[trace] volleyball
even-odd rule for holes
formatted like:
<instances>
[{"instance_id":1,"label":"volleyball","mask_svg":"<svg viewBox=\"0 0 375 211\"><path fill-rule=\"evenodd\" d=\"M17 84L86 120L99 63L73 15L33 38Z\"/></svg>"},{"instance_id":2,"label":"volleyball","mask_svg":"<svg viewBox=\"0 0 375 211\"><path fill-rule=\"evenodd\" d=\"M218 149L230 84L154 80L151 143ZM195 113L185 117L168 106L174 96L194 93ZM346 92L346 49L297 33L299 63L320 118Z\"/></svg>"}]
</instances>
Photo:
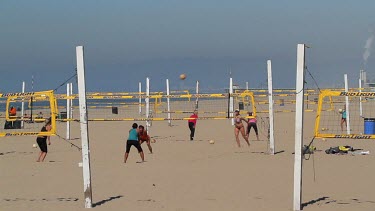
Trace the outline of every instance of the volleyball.
<instances>
[{"instance_id":1,"label":"volleyball","mask_svg":"<svg viewBox=\"0 0 375 211\"><path fill-rule=\"evenodd\" d=\"M322 141L326 141L326 139L324 138L322 138Z\"/></svg>"},{"instance_id":2,"label":"volleyball","mask_svg":"<svg viewBox=\"0 0 375 211\"><path fill-rule=\"evenodd\" d=\"M155 139L151 139L151 143L156 143L156 140Z\"/></svg>"},{"instance_id":3,"label":"volleyball","mask_svg":"<svg viewBox=\"0 0 375 211\"><path fill-rule=\"evenodd\" d=\"M37 144L33 144L32 147L35 148L37 147Z\"/></svg>"},{"instance_id":4,"label":"volleyball","mask_svg":"<svg viewBox=\"0 0 375 211\"><path fill-rule=\"evenodd\" d=\"M341 109L337 110L340 112L338 113L343 113L343 110Z\"/></svg>"},{"instance_id":5,"label":"volleyball","mask_svg":"<svg viewBox=\"0 0 375 211\"><path fill-rule=\"evenodd\" d=\"M185 74L181 74L180 77L181 80L185 80L186 79L186 75Z\"/></svg>"},{"instance_id":6,"label":"volleyball","mask_svg":"<svg viewBox=\"0 0 375 211\"><path fill-rule=\"evenodd\" d=\"M210 144L214 144L216 142L214 140L210 140L209 142Z\"/></svg>"}]
</instances>

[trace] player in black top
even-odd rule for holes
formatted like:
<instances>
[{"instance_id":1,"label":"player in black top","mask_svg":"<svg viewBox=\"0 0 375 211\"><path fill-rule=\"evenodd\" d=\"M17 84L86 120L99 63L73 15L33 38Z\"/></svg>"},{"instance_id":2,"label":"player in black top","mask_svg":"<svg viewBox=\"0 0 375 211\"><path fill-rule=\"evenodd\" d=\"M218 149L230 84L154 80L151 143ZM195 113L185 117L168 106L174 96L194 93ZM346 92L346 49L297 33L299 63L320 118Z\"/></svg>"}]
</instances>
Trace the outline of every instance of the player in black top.
<instances>
[{"instance_id":1,"label":"player in black top","mask_svg":"<svg viewBox=\"0 0 375 211\"><path fill-rule=\"evenodd\" d=\"M41 151L37 160L37 162L43 162L46 156L47 152L47 138L48 140L48 145L52 144L51 143L50 140L50 136L38 136L36 140L39 147ZM47 132L51 130L52 129L51 122L50 120L47 120L46 125L42 127L41 132Z\"/></svg>"}]
</instances>

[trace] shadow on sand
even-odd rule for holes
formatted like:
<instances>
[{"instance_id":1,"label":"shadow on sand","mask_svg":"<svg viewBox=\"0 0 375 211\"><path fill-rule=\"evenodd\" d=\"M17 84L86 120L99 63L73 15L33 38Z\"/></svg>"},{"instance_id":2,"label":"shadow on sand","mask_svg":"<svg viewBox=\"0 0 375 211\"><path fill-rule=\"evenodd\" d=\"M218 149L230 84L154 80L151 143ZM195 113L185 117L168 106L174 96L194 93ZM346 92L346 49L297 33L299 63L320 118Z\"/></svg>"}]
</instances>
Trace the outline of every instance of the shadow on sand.
<instances>
[{"instance_id":1,"label":"shadow on sand","mask_svg":"<svg viewBox=\"0 0 375 211\"><path fill-rule=\"evenodd\" d=\"M285 152L285 150L282 150L274 153L276 156L276 154L280 154Z\"/></svg>"},{"instance_id":2,"label":"shadow on sand","mask_svg":"<svg viewBox=\"0 0 375 211\"><path fill-rule=\"evenodd\" d=\"M104 204L113 200L118 199L123 197L123 195L117 195L119 196L114 196L110 197L107 199L102 200L93 204L93 207L100 206Z\"/></svg>"},{"instance_id":3,"label":"shadow on sand","mask_svg":"<svg viewBox=\"0 0 375 211\"><path fill-rule=\"evenodd\" d=\"M322 197L319 197L321 198L316 199L303 203L302 204L302 208L303 208L309 205L312 205L319 202L324 201L330 198L326 196Z\"/></svg>"}]
</instances>

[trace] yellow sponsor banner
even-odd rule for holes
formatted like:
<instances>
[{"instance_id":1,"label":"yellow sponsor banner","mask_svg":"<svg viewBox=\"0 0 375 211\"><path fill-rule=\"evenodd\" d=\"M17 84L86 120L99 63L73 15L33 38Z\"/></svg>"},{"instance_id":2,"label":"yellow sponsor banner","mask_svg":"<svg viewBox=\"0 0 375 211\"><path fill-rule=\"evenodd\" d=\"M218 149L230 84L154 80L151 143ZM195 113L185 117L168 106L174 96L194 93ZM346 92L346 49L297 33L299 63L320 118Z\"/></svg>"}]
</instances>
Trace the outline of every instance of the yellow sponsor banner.
<instances>
[{"instance_id":1,"label":"yellow sponsor banner","mask_svg":"<svg viewBox=\"0 0 375 211\"><path fill-rule=\"evenodd\" d=\"M22 136L54 136L55 134L51 132L9 132L5 133L0 133L0 137L5 137Z\"/></svg>"},{"instance_id":2,"label":"yellow sponsor banner","mask_svg":"<svg viewBox=\"0 0 375 211\"><path fill-rule=\"evenodd\" d=\"M375 137L375 135L370 135L354 134L340 134L342 135L338 134L319 134L315 137L320 138L337 138L354 139L374 139Z\"/></svg>"}]
</instances>

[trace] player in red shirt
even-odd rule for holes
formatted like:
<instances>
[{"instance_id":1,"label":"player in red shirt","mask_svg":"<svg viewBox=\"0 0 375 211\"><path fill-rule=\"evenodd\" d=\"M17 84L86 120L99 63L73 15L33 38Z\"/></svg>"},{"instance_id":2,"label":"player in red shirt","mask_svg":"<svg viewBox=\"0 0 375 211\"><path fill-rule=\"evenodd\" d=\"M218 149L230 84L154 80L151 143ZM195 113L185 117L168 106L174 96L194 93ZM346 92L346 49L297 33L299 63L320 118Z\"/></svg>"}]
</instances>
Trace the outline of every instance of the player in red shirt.
<instances>
[{"instance_id":1,"label":"player in red shirt","mask_svg":"<svg viewBox=\"0 0 375 211\"><path fill-rule=\"evenodd\" d=\"M194 119L189 119L188 121L188 125L191 132L190 135L190 140L193 141L194 137L195 131L198 115L198 111L196 110L194 110L194 113L189 117Z\"/></svg>"},{"instance_id":2,"label":"player in red shirt","mask_svg":"<svg viewBox=\"0 0 375 211\"><path fill-rule=\"evenodd\" d=\"M143 128L145 127L141 125L139 126L139 130L138 137L141 145L144 142L146 142L149 150L151 154L153 153L152 150L151 144L150 137L147 133L147 131Z\"/></svg>"}]
</instances>

